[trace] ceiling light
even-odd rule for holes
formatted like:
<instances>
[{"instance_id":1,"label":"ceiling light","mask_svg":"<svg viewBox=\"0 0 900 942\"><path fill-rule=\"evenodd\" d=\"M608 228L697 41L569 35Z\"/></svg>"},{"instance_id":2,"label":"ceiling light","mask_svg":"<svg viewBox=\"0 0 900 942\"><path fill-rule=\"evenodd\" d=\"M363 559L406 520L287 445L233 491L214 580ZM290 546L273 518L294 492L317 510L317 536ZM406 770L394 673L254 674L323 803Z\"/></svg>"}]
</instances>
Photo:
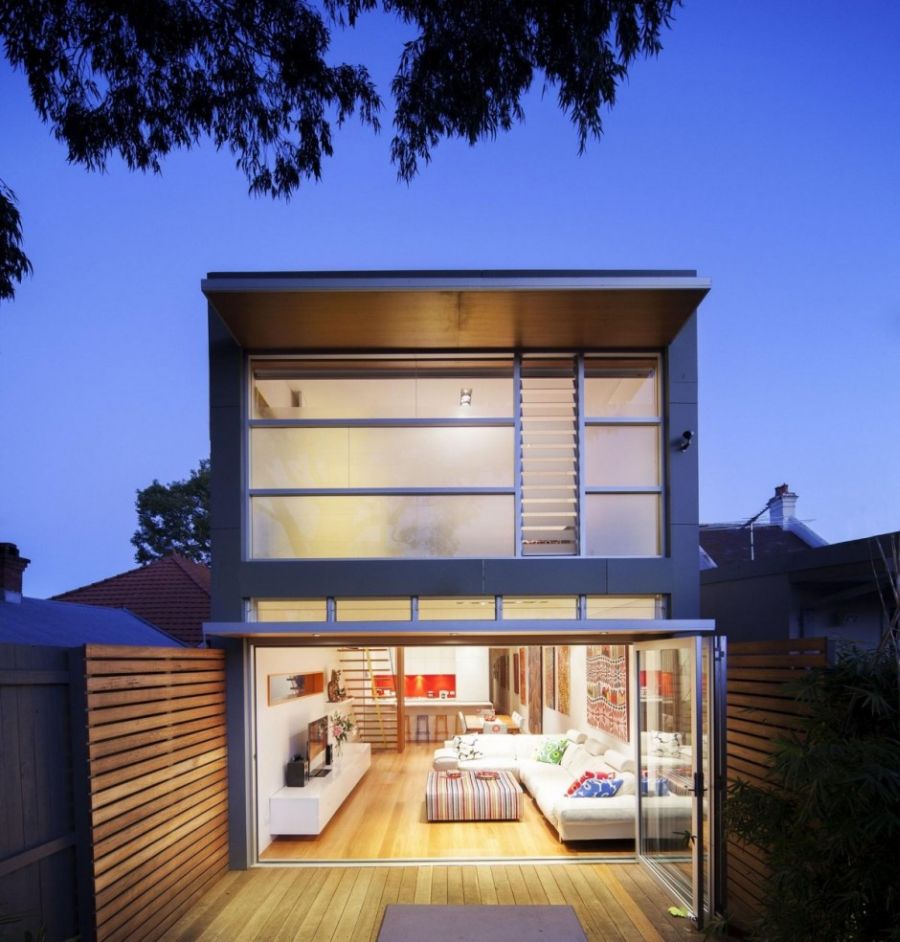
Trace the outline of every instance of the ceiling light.
<instances>
[{"instance_id":1,"label":"ceiling light","mask_svg":"<svg viewBox=\"0 0 900 942\"><path fill-rule=\"evenodd\" d=\"M472 400L472 388L461 388L459 402L460 406L471 406Z\"/></svg>"}]
</instances>

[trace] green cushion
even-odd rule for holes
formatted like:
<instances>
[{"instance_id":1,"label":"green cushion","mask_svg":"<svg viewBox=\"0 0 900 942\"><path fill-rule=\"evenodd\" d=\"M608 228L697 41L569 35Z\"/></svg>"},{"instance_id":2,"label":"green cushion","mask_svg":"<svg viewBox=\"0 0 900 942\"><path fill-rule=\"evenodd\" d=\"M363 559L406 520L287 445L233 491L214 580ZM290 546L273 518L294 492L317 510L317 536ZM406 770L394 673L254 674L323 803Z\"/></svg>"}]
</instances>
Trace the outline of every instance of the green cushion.
<instances>
[{"instance_id":1,"label":"green cushion","mask_svg":"<svg viewBox=\"0 0 900 942\"><path fill-rule=\"evenodd\" d=\"M568 739L560 740L547 740L538 750L535 756L536 761L552 764L559 765L562 759L568 744Z\"/></svg>"}]
</instances>

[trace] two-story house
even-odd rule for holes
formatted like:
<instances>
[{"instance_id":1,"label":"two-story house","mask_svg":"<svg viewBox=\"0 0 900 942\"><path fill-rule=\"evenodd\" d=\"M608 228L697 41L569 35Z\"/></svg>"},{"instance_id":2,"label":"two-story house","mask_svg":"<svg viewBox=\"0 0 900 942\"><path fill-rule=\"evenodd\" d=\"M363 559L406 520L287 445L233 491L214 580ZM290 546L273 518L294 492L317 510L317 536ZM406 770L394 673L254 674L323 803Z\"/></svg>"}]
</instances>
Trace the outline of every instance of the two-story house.
<instances>
[{"instance_id":1,"label":"two-story house","mask_svg":"<svg viewBox=\"0 0 900 942\"><path fill-rule=\"evenodd\" d=\"M403 271L399 272L211 273L202 283L209 304L213 573L210 643L225 648L228 662L231 853L234 868L310 854L309 845L283 844L286 801L320 801L320 830L292 832L330 834L324 805L358 801L319 784L283 791L286 762L296 753L312 754L315 722L337 710L317 679L343 667L345 685L362 671L364 695L376 701L375 719L355 718L394 730L391 748L407 754L420 784L408 834L419 834L425 770L414 756L430 754L478 709L514 714L520 734L581 732L631 757L634 852L700 914L717 898L716 800L717 656L711 623L699 620L696 311L710 284L692 271ZM664 804L678 782L689 825L675 835L666 826ZM377 814L359 813L349 857L359 858ZM394 838L395 857L428 858L426 842ZM662 731L676 745L665 782L655 741ZM372 651L387 659L373 667Z\"/></svg>"}]
</instances>

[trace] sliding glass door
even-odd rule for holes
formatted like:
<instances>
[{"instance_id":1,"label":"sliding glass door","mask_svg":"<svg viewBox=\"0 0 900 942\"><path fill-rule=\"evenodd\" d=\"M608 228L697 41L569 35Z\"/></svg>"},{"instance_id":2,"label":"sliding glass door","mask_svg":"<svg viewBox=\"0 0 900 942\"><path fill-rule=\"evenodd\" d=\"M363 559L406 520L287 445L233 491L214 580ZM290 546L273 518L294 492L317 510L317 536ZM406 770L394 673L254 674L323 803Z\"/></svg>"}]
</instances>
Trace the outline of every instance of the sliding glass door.
<instances>
[{"instance_id":1,"label":"sliding glass door","mask_svg":"<svg viewBox=\"0 0 900 942\"><path fill-rule=\"evenodd\" d=\"M639 859L690 911L700 925L713 909L713 861L716 818L713 797L716 740L713 707L718 669L715 638L694 637L635 644L632 680L635 697L635 743L638 765L638 807L636 845Z\"/></svg>"}]
</instances>

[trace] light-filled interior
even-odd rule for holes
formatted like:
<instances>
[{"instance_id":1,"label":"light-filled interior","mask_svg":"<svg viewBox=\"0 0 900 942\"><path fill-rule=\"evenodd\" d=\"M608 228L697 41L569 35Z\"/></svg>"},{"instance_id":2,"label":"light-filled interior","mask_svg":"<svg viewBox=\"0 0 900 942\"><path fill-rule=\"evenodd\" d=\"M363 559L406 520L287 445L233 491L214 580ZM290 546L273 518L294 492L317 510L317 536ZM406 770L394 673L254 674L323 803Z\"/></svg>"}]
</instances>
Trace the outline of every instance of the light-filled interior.
<instances>
[{"instance_id":1,"label":"light-filled interior","mask_svg":"<svg viewBox=\"0 0 900 942\"><path fill-rule=\"evenodd\" d=\"M542 355L442 358L412 357L254 359L248 420L250 555L255 559L564 556L659 556L664 550L661 528L665 472L661 442L659 362L657 357Z\"/></svg>"}]
</instances>

